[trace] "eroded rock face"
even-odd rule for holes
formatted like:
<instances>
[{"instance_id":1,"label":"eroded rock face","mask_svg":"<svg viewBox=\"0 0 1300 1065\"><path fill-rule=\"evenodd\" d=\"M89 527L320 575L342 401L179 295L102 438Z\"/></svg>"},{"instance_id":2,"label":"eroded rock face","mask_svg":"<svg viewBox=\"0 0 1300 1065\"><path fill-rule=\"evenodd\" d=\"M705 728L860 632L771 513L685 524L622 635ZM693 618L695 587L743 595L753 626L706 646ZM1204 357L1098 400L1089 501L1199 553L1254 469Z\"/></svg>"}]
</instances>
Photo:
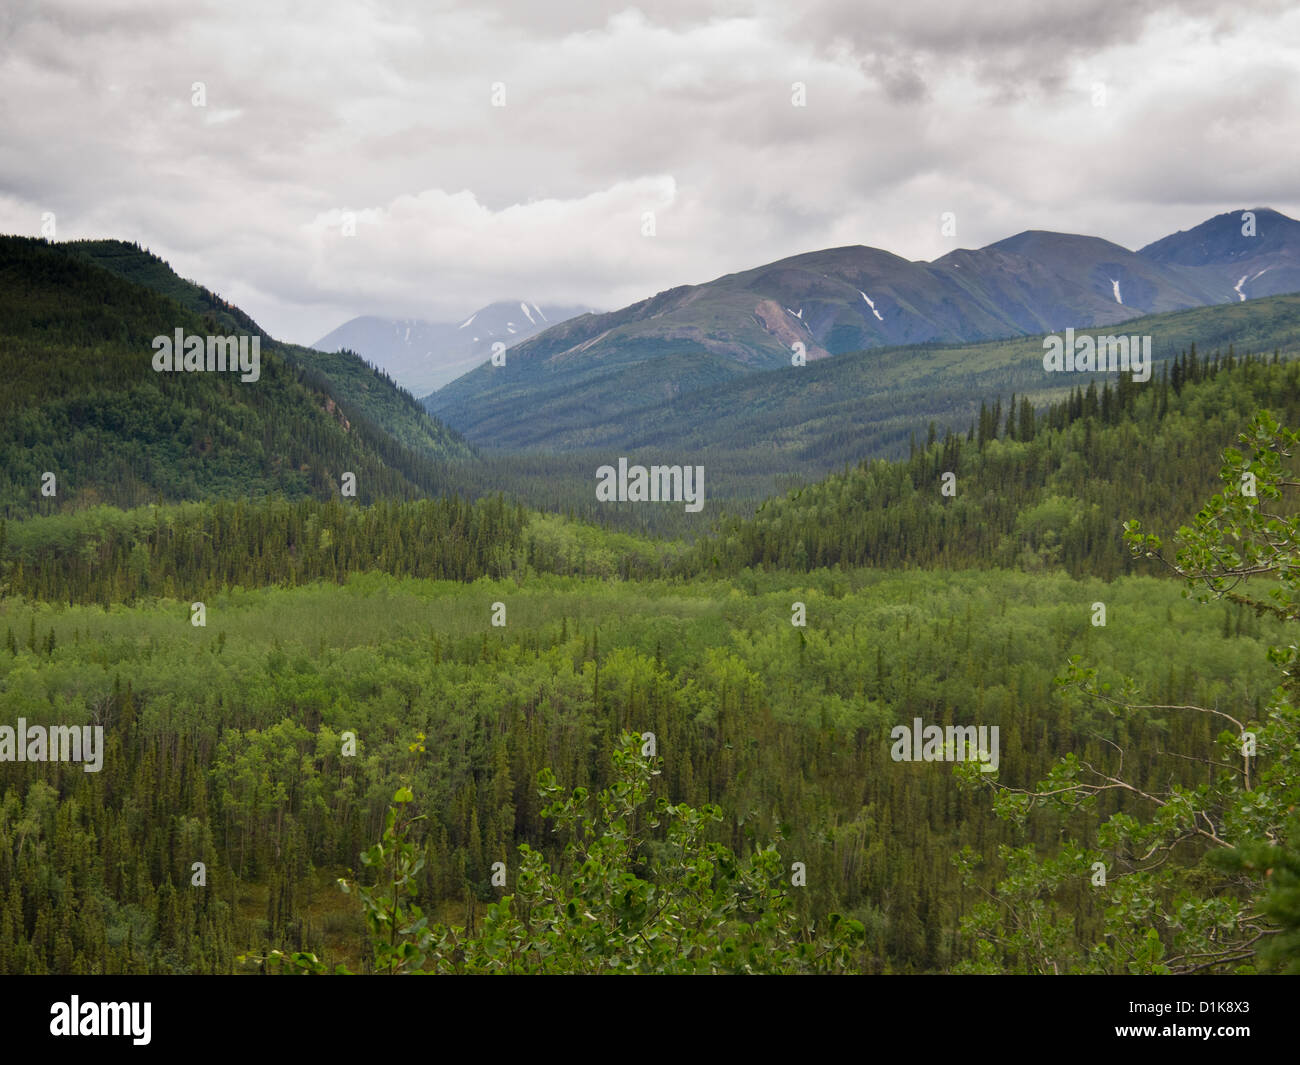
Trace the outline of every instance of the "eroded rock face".
<instances>
[{"instance_id":1,"label":"eroded rock face","mask_svg":"<svg viewBox=\"0 0 1300 1065\"><path fill-rule=\"evenodd\" d=\"M829 357L830 353L816 343L806 327L792 324L786 311L774 300L766 299L761 301L754 307L754 313L767 332L789 349L796 341L805 345L807 360L812 360Z\"/></svg>"},{"instance_id":2,"label":"eroded rock face","mask_svg":"<svg viewBox=\"0 0 1300 1065\"><path fill-rule=\"evenodd\" d=\"M335 417L345 430L350 430L350 422L338 407L332 398L326 397L324 409L327 413Z\"/></svg>"}]
</instances>

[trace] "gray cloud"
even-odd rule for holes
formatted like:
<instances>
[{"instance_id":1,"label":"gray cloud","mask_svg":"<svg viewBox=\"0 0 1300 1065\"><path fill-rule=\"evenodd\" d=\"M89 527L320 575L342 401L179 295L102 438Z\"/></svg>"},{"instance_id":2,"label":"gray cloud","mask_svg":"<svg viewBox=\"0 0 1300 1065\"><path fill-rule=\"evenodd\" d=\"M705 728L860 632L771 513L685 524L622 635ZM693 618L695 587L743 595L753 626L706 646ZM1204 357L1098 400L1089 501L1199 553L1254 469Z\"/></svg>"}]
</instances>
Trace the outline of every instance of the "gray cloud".
<instances>
[{"instance_id":1,"label":"gray cloud","mask_svg":"<svg viewBox=\"0 0 1300 1065\"><path fill-rule=\"evenodd\" d=\"M1266 204L1295 215L1300 14L1281 3L1015 2L957 7L949 0L883 4L846 0L609 4L321 2L291 11L249 0L199 5L56 0L5 6L0 23L0 231L38 233L42 211L57 213L60 239L108 235L141 242L245 308L274 334L308 343L356 313L451 319L503 297L616 307L677 284L696 282L814 248L862 242L920 259L1038 227L1093 232L1133 247L1226 209ZM958 213L957 241L939 235L940 212ZM192 83L205 83L207 107L191 106ZM357 236L341 235L345 211L357 216ZM491 106L494 82L504 83L506 107ZM654 212L655 236L642 236L644 213ZM808 106L791 106L795 83L802 84Z\"/></svg>"}]
</instances>

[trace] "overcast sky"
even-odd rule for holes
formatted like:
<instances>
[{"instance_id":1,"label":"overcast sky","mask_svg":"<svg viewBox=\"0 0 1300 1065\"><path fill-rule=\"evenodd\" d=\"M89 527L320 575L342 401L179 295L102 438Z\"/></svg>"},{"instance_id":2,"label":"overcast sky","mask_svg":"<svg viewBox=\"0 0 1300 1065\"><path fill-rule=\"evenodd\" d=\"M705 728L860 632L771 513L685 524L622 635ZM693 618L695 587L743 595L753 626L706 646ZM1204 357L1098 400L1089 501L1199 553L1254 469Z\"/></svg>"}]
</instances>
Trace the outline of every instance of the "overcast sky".
<instances>
[{"instance_id":1,"label":"overcast sky","mask_svg":"<svg viewBox=\"0 0 1300 1065\"><path fill-rule=\"evenodd\" d=\"M1300 6L1290 1L1060 0L649 0L633 5L575 0L368 2L4 0L0 4L0 232L39 235L43 212L55 213L58 240L107 236L138 241L246 310L274 336L307 344L358 313L454 321L500 297L617 308L678 284L697 283L799 252L862 243L921 260L1036 228L1091 233L1133 248L1226 210L1266 205L1300 218ZM941 235L941 214L956 213L957 237ZM356 236L342 235L345 211L356 215ZM207 105L194 107L194 82L203 82ZM644 212L654 212L654 236L643 236ZM794 82L802 83L806 106L794 106Z\"/></svg>"}]
</instances>

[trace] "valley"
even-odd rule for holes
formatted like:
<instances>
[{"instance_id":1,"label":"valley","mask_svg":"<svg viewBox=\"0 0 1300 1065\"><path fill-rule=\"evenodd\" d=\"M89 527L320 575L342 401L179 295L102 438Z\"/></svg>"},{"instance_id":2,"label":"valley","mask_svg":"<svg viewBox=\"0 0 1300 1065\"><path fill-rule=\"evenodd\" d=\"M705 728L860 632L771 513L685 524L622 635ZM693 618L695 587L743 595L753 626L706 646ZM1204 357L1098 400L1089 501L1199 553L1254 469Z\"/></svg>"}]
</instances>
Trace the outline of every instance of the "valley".
<instances>
[{"instance_id":1,"label":"valley","mask_svg":"<svg viewBox=\"0 0 1300 1065\"><path fill-rule=\"evenodd\" d=\"M152 338L210 337L227 352L253 320L129 244L80 249L5 237L0 243L0 352L7 380L0 437L0 705L31 730L96 726L95 773L66 760L0 760L0 971L15 973L244 973L293 964L377 972L380 957L354 902L332 886L366 876L357 860L384 832L394 803L411 806L409 891L433 920L471 938L503 919L539 860L572 872L538 785L617 790L620 746L629 733L654 747L653 794L709 813L708 844L794 874L782 895L790 920L821 931L829 913L844 925L836 963L860 973L1191 972L1216 945L1227 920L1271 898L1256 875L1219 883L1201 911L1160 935L1158 952L1134 959L1156 912L1169 917L1210 867L1213 848L1158 810L1191 802L1245 847L1257 815L1279 823L1297 784L1269 658L1295 616L1281 570L1255 581L1256 599L1196 597L1124 538L1136 530L1208 529L1217 486L1249 460L1265 494L1286 479L1285 442L1257 412L1300 426L1300 295L1278 294L1124 318L1144 357L1122 372L1044 374L1045 336L865 348L761 368L630 341L599 371L582 355L529 356L555 342L550 329L509 350L500 372L521 372L464 438L354 353L321 354L261 335L259 375L155 372ZM1229 706L1263 738L1258 784L1278 807L1266 816L1219 768L1237 740L1196 708ZM546 952L503 963L481 942L439 955L439 971L540 971ZM1134 782L1071 806L1032 798L1093 771ZM694 374L692 388L645 403L664 366ZM854 295L874 322L896 311L876 283ZM1110 352L1114 321L1065 333ZM810 294L782 327L824 329ZM642 381L612 412L598 402L614 380ZM1014 933L1023 911L1053 929L1047 941ZM772 971L818 971L791 955L774 956ZM647 842L645 862L668 861L672 844ZM524 405L513 407L528 380L550 382ZM1098 862L1121 893L1095 891ZM1244 432L1257 454L1231 457Z\"/></svg>"}]
</instances>

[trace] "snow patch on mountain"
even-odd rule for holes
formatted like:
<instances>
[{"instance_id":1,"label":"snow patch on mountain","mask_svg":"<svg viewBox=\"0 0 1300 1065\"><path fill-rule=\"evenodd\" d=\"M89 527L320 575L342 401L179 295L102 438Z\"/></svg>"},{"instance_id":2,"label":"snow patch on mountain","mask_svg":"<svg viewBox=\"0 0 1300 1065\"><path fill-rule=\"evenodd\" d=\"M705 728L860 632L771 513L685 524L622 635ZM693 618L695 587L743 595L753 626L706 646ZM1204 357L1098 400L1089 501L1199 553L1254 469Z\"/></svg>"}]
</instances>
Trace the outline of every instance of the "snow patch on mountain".
<instances>
[{"instance_id":1,"label":"snow patch on mountain","mask_svg":"<svg viewBox=\"0 0 1300 1065\"><path fill-rule=\"evenodd\" d=\"M787 312L798 319L810 333L812 332L811 328L807 323L802 320L802 316L803 308L801 307L797 312L789 308L784 308Z\"/></svg>"},{"instance_id":2,"label":"snow patch on mountain","mask_svg":"<svg viewBox=\"0 0 1300 1065\"><path fill-rule=\"evenodd\" d=\"M874 302L866 293L861 290L859 290L861 296L868 305L877 319L883 321L883 317L879 311L877 310Z\"/></svg>"}]
</instances>

